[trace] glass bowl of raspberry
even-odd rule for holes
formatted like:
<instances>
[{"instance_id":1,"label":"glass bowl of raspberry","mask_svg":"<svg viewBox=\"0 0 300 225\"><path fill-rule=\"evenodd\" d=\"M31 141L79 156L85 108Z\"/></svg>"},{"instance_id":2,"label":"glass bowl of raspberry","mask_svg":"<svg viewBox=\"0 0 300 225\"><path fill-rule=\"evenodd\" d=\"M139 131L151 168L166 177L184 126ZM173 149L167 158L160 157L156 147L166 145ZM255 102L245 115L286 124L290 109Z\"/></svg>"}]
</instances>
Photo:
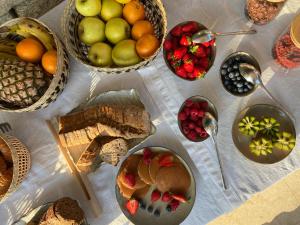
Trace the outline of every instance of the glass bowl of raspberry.
<instances>
[{"instance_id":1,"label":"glass bowl of raspberry","mask_svg":"<svg viewBox=\"0 0 300 225\"><path fill-rule=\"evenodd\" d=\"M180 130L185 137L189 140L193 142L201 142L205 140L209 137L203 126L202 122L205 112L210 112L218 121L218 114L216 109L213 103L208 99L202 96L197 95L189 98L184 101L179 110L178 115L178 125Z\"/></svg>"},{"instance_id":2,"label":"glass bowl of raspberry","mask_svg":"<svg viewBox=\"0 0 300 225\"><path fill-rule=\"evenodd\" d=\"M198 44L194 44L191 39L192 35L202 30L207 30L208 28L200 23L193 21L186 21L175 26L168 34L164 42L163 47L163 53L165 62L170 70L177 76L185 80L193 81L199 79L204 78L205 76L212 66L214 62L216 54L216 44L215 39L205 43Z\"/></svg>"}]
</instances>

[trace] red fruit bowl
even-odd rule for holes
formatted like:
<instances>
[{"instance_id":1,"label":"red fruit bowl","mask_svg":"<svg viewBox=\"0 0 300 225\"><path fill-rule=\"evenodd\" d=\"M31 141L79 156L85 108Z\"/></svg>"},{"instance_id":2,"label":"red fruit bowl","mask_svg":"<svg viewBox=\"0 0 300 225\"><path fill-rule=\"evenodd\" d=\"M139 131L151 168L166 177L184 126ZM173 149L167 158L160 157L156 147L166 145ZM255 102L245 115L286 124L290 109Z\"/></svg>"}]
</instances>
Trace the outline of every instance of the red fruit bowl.
<instances>
[{"instance_id":1,"label":"red fruit bowl","mask_svg":"<svg viewBox=\"0 0 300 225\"><path fill-rule=\"evenodd\" d=\"M218 121L218 114L216 109L213 103L208 99L201 96L197 95L189 98L183 102L178 113L178 125L181 132L187 139L193 142L201 142L207 139L209 136L204 129L202 124L202 120L206 112L211 113Z\"/></svg>"},{"instance_id":2,"label":"red fruit bowl","mask_svg":"<svg viewBox=\"0 0 300 225\"><path fill-rule=\"evenodd\" d=\"M191 40L191 36L201 30L209 29L202 24L195 21L186 21L175 26L168 34L164 42L163 47L163 53L165 62L170 70L177 76L185 80L193 81L199 79L204 78L205 76L212 66L214 62L216 54L216 44L215 40L206 43L200 44L193 44Z\"/></svg>"}]
</instances>

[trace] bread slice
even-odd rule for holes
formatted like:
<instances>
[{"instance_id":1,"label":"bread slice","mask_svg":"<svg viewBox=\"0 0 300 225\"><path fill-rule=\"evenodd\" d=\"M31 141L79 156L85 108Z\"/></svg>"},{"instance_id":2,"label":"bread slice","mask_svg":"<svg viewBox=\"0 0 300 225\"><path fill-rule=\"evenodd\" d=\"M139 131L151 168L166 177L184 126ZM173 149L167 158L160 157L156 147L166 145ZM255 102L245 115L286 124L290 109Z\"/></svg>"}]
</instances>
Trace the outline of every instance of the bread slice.
<instances>
[{"instance_id":1,"label":"bread slice","mask_svg":"<svg viewBox=\"0 0 300 225\"><path fill-rule=\"evenodd\" d=\"M101 105L90 107L83 111L73 113L59 118L59 136L63 145L69 147L81 144L88 144L99 135L104 136L121 137L125 139L142 138L149 136L151 129L150 117L144 108L133 105Z\"/></svg>"},{"instance_id":2,"label":"bread slice","mask_svg":"<svg viewBox=\"0 0 300 225\"><path fill-rule=\"evenodd\" d=\"M102 161L111 164L115 166L119 161L119 157L126 155L128 148L127 142L121 138L110 137L104 136L100 136L95 138L85 150L80 157L76 164L78 169L82 172L91 172L96 170L99 165Z\"/></svg>"}]
</instances>

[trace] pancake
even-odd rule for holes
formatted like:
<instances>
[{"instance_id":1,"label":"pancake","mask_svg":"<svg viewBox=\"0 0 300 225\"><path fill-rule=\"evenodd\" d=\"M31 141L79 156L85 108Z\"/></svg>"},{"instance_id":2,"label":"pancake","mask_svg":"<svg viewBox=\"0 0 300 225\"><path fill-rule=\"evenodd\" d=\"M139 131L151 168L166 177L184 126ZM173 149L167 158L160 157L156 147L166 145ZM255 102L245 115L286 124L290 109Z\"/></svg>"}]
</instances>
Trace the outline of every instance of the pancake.
<instances>
[{"instance_id":1,"label":"pancake","mask_svg":"<svg viewBox=\"0 0 300 225\"><path fill-rule=\"evenodd\" d=\"M143 199L146 195L148 192L150 188L150 186L148 185L143 188L136 190L133 195L136 199Z\"/></svg>"},{"instance_id":2,"label":"pancake","mask_svg":"<svg viewBox=\"0 0 300 225\"><path fill-rule=\"evenodd\" d=\"M130 189L125 187L120 181L120 177L118 176L117 180L117 184L119 188L121 194L124 198L129 199L130 199L135 191L134 189Z\"/></svg>"},{"instance_id":3,"label":"pancake","mask_svg":"<svg viewBox=\"0 0 300 225\"><path fill-rule=\"evenodd\" d=\"M144 160L142 159L141 159L138 166L138 174L142 181L149 185L153 184L152 180L149 173L149 165L145 164Z\"/></svg>"},{"instance_id":4,"label":"pancake","mask_svg":"<svg viewBox=\"0 0 300 225\"><path fill-rule=\"evenodd\" d=\"M150 178L153 184L154 183L156 182L156 176L160 168L159 163L160 156L163 154L161 153L157 155L151 160L151 162L149 166L149 172Z\"/></svg>"},{"instance_id":5,"label":"pancake","mask_svg":"<svg viewBox=\"0 0 300 225\"><path fill-rule=\"evenodd\" d=\"M158 172L156 176L156 184L159 191L163 193L167 191L169 191L173 193L184 194L188 191L189 187L190 187L191 181L190 175L186 168L180 163L176 163L174 166L170 167L161 167Z\"/></svg>"}]
</instances>

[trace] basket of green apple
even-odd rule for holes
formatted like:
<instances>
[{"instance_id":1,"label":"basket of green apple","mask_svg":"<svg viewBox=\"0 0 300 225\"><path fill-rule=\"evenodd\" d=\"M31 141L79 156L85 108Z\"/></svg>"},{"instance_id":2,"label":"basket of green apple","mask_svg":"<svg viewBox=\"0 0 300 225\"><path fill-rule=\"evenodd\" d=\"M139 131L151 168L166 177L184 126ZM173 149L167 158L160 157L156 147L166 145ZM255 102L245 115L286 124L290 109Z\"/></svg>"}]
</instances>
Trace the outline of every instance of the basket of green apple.
<instances>
[{"instance_id":1,"label":"basket of green apple","mask_svg":"<svg viewBox=\"0 0 300 225\"><path fill-rule=\"evenodd\" d=\"M167 25L166 14L161 0L69 0L66 6L62 22L64 38L67 48L71 55L91 69L101 72L110 73L120 73L127 72L138 69L145 66L155 58L160 50L166 35Z\"/></svg>"}]
</instances>

